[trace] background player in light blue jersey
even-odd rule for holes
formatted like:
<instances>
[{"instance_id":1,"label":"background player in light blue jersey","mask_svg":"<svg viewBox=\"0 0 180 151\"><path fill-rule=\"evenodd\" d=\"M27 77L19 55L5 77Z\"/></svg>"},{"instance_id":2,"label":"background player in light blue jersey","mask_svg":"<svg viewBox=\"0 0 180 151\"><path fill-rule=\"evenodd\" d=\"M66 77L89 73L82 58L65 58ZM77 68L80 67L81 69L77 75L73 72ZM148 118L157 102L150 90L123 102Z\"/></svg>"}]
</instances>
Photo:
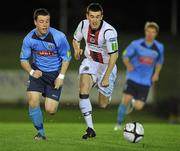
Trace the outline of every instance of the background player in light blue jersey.
<instances>
[{"instance_id":1,"label":"background player in light blue jersey","mask_svg":"<svg viewBox=\"0 0 180 151\"><path fill-rule=\"evenodd\" d=\"M158 81L163 62L164 62L164 49L163 44L162 44L156 40L155 39L159 31L159 26L154 22L147 22L145 25L145 38L139 39L132 42L125 50L123 54L123 62L127 68L126 79L127 80L125 86L121 104L119 106L118 111L117 124L114 129L115 130L121 129L121 125L124 119L125 114L129 112L130 112L130 110L134 108L137 110L141 110L144 106L145 102L147 98L150 87L154 82ZM127 107L132 106L129 108Z\"/></svg>"},{"instance_id":2,"label":"background player in light blue jersey","mask_svg":"<svg viewBox=\"0 0 180 151\"><path fill-rule=\"evenodd\" d=\"M34 125L38 132L34 139L39 140L44 140L46 139L44 130L43 125L43 118L40 106L40 98L42 94L45 98L45 109L48 113L53 114L57 111L62 86L66 71L67 71L71 57L70 47L64 34L56 29L50 27L50 16L49 12L45 9L39 9L35 10L34 15L34 23L36 28L29 32L26 36L23 41L21 53L20 55L21 65L24 70L28 72L29 76L27 91L27 98L29 105L29 115ZM29 62L29 58L32 56L33 61L31 65Z\"/></svg>"}]
</instances>

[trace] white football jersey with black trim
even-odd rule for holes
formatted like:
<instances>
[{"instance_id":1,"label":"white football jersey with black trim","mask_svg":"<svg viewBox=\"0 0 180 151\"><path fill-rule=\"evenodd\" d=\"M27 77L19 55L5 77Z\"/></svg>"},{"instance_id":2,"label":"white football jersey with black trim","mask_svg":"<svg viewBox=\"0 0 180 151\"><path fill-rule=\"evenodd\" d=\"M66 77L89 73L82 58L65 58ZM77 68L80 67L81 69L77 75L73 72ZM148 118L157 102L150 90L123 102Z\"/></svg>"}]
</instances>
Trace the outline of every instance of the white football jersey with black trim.
<instances>
[{"instance_id":1,"label":"white football jersey with black trim","mask_svg":"<svg viewBox=\"0 0 180 151\"><path fill-rule=\"evenodd\" d=\"M84 20L80 22L74 34L74 39L78 41L80 41L84 38L86 44L84 53L86 57L100 63L108 63L109 61L109 54L111 54L117 51L118 51L118 46L117 33L115 29L111 25L104 21L102 21L100 26L99 29L95 30L92 30L89 24L89 22L88 20Z\"/></svg>"}]
</instances>

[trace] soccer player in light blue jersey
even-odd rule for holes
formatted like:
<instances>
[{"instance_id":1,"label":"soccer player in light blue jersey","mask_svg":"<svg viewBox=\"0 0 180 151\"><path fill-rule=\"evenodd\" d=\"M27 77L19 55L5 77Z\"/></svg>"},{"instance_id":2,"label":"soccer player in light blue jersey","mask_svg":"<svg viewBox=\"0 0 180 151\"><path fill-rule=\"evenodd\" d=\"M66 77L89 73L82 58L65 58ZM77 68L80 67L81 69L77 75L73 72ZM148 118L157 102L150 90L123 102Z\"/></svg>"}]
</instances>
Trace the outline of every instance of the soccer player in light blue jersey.
<instances>
[{"instance_id":1,"label":"soccer player in light blue jersey","mask_svg":"<svg viewBox=\"0 0 180 151\"><path fill-rule=\"evenodd\" d=\"M163 44L156 40L155 39L159 31L159 26L154 22L147 22L145 25L145 38L142 38L134 41L124 50L123 55L123 62L125 65L127 70L126 77L126 82L123 95L121 104L119 106L118 111L117 124L113 130L117 130L121 129L121 125L124 119L125 114L129 112L134 108L137 110L141 110L144 106L146 100L151 86L154 82L158 81L160 73L164 60L164 48Z\"/></svg>"},{"instance_id":2,"label":"soccer player in light blue jersey","mask_svg":"<svg viewBox=\"0 0 180 151\"><path fill-rule=\"evenodd\" d=\"M40 98L42 94L45 98L45 110L49 113L53 115L57 110L59 102L63 81L71 59L71 54L70 47L65 35L61 32L51 27L50 26L50 13L45 9L41 8L34 11L34 23L36 28L29 32L26 36L23 41L20 57L21 63L22 68L29 74L29 79L27 89L27 98L29 106L29 115L35 127L38 131L34 139L39 140L45 140L46 138L43 126L43 117L40 106ZM32 55L32 64L28 61Z\"/></svg>"}]
</instances>

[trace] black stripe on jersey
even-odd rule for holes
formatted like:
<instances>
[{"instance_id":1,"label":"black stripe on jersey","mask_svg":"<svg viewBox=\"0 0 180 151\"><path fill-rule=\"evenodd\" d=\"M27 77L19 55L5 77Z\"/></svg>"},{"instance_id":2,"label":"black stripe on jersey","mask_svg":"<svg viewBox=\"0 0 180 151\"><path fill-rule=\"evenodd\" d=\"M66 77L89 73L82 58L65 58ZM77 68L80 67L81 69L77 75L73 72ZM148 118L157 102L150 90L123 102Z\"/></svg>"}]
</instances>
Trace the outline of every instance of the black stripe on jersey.
<instances>
[{"instance_id":1,"label":"black stripe on jersey","mask_svg":"<svg viewBox=\"0 0 180 151\"><path fill-rule=\"evenodd\" d=\"M73 37L73 41L74 40L79 43L81 42L79 41Z\"/></svg>"},{"instance_id":2,"label":"black stripe on jersey","mask_svg":"<svg viewBox=\"0 0 180 151\"><path fill-rule=\"evenodd\" d=\"M110 55L115 53L119 50L116 50L116 51L108 53Z\"/></svg>"},{"instance_id":3,"label":"black stripe on jersey","mask_svg":"<svg viewBox=\"0 0 180 151\"><path fill-rule=\"evenodd\" d=\"M160 55L160 51L158 47L157 47L155 43L152 43L154 44L150 47L147 47L144 41L143 43L142 41L141 46L142 46L148 49L150 48L151 49L155 50L158 54L157 61L159 59Z\"/></svg>"},{"instance_id":4,"label":"black stripe on jersey","mask_svg":"<svg viewBox=\"0 0 180 151\"><path fill-rule=\"evenodd\" d=\"M43 41L53 43L56 47L56 44L52 34L49 32L47 36L43 39L39 38L34 31L34 34L32 36L33 39L35 39Z\"/></svg>"},{"instance_id":5,"label":"black stripe on jersey","mask_svg":"<svg viewBox=\"0 0 180 151\"><path fill-rule=\"evenodd\" d=\"M112 30L114 29L106 29L104 32L104 36L103 36L105 40L105 35L107 31Z\"/></svg>"},{"instance_id":6,"label":"black stripe on jersey","mask_svg":"<svg viewBox=\"0 0 180 151\"><path fill-rule=\"evenodd\" d=\"M160 56L160 51L158 47L157 47L155 43L151 46L151 49L155 50L158 54L157 60L159 60Z\"/></svg>"},{"instance_id":7,"label":"black stripe on jersey","mask_svg":"<svg viewBox=\"0 0 180 151\"><path fill-rule=\"evenodd\" d=\"M84 26L84 21L82 20L81 33L82 31L82 30Z\"/></svg>"}]
</instances>

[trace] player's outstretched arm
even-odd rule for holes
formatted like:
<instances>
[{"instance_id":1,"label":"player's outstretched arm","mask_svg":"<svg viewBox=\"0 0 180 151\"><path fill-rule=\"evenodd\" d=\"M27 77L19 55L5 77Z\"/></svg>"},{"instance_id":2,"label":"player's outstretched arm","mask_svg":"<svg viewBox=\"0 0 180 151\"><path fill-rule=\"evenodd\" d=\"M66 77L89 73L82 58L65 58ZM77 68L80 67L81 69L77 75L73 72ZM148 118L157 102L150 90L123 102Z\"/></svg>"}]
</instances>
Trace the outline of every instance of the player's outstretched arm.
<instances>
[{"instance_id":1,"label":"player's outstretched arm","mask_svg":"<svg viewBox=\"0 0 180 151\"><path fill-rule=\"evenodd\" d=\"M127 58L123 58L123 62L126 67L128 71L130 71L134 70L134 68L132 64L130 63L129 58L125 57Z\"/></svg>"},{"instance_id":2,"label":"player's outstretched arm","mask_svg":"<svg viewBox=\"0 0 180 151\"><path fill-rule=\"evenodd\" d=\"M72 46L73 44L74 52L74 56L76 60L79 60L81 55L82 55L83 51L80 47L80 42L79 42L74 39L73 38Z\"/></svg>"},{"instance_id":3,"label":"player's outstretched arm","mask_svg":"<svg viewBox=\"0 0 180 151\"><path fill-rule=\"evenodd\" d=\"M64 61L63 60L61 69L60 73L56 79L54 83L55 87L55 89L59 89L63 84L63 83L67 69L68 69L70 62L71 61Z\"/></svg>"},{"instance_id":4,"label":"player's outstretched arm","mask_svg":"<svg viewBox=\"0 0 180 151\"><path fill-rule=\"evenodd\" d=\"M161 49L160 53L160 57L158 57L158 60L157 60L154 73L152 77L152 82L155 82L159 80L159 76L164 62L164 46L163 45L159 48L161 48L160 51Z\"/></svg>"},{"instance_id":5,"label":"player's outstretched arm","mask_svg":"<svg viewBox=\"0 0 180 151\"><path fill-rule=\"evenodd\" d=\"M118 56L118 51L112 54L110 54L110 57L107 69L104 75L103 79L101 83L101 85L105 87L109 86L109 77L116 63Z\"/></svg>"},{"instance_id":6,"label":"player's outstretched arm","mask_svg":"<svg viewBox=\"0 0 180 151\"><path fill-rule=\"evenodd\" d=\"M156 64L155 71L152 77L152 81L155 82L159 80L159 77L161 69L162 69L162 65L160 64Z\"/></svg>"},{"instance_id":7,"label":"player's outstretched arm","mask_svg":"<svg viewBox=\"0 0 180 151\"><path fill-rule=\"evenodd\" d=\"M30 73L30 72L32 69L30 63L29 65L29 61L21 61L21 65L23 69L29 73Z\"/></svg>"}]
</instances>

